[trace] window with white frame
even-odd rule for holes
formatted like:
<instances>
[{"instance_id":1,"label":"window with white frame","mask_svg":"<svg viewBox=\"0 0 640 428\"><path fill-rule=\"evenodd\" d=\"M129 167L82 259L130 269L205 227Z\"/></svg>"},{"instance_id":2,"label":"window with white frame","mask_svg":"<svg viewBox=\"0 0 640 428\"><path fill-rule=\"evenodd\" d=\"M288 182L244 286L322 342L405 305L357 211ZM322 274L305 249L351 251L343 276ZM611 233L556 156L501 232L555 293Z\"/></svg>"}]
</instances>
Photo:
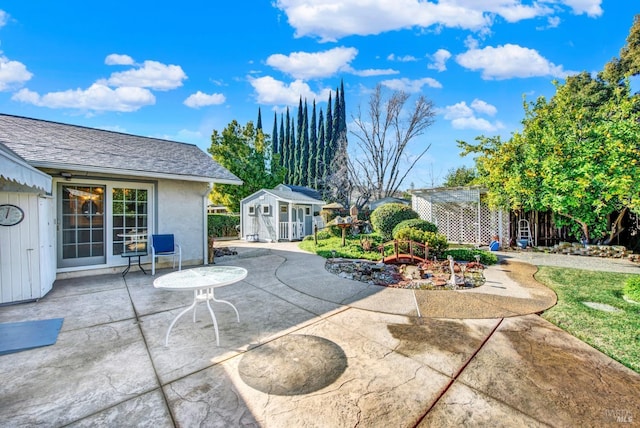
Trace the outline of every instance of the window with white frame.
<instances>
[{"instance_id":1,"label":"window with white frame","mask_svg":"<svg viewBox=\"0 0 640 428\"><path fill-rule=\"evenodd\" d=\"M248 207L248 215L254 216L255 214L256 216L256 207L252 205Z\"/></svg>"},{"instance_id":2,"label":"window with white frame","mask_svg":"<svg viewBox=\"0 0 640 428\"><path fill-rule=\"evenodd\" d=\"M262 205L262 214L265 215L270 215L271 211L270 209L270 205Z\"/></svg>"}]
</instances>

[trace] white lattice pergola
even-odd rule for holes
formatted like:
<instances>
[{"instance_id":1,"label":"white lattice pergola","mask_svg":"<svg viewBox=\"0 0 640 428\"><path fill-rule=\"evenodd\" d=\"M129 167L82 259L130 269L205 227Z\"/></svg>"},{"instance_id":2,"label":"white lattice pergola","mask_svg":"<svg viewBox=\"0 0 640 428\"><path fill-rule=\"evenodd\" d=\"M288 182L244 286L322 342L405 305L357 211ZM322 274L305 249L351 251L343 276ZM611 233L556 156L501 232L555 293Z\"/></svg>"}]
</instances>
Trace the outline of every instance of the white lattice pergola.
<instances>
[{"instance_id":1,"label":"white lattice pergola","mask_svg":"<svg viewBox=\"0 0 640 428\"><path fill-rule=\"evenodd\" d=\"M507 212L490 210L487 204L483 202L483 197L486 191L479 187L472 187L436 188L412 190L412 208L419 214L421 218L437 225L439 233L444 234L450 242L465 243L470 243L478 245L486 245L491 241L493 236L499 236L503 246L509 242L509 216Z\"/></svg>"}]
</instances>

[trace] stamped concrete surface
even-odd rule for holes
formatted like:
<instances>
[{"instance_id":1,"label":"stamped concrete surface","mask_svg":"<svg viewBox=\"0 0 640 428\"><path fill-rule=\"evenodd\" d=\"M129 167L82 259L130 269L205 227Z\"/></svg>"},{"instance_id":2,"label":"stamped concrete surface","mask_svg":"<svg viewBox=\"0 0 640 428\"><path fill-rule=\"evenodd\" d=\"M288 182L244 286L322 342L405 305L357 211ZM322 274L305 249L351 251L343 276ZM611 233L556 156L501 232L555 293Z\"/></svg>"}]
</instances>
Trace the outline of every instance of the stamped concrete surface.
<instances>
[{"instance_id":1,"label":"stamped concrete surface","mask_svg":"<svg viewBox=\"0 0 640 428\"><path fill-rule=\"evenodd\" d=\"M220 346L216 346L212 322L205 305L198 305L195 324L188 313L176 323L164 347L165 334L170 321L192 301L191 293L154 289L152 276L133 270L124 279L118 274L57 281L52 292L38 302L0 307L0 322L65 317L56 345L0 356L0 427L62 426L87 427L259 426L272 427L426 426L601 426L640 425L640 376L535 315L556 303L554 293L530 280L514 281L508 271L521 267L515 259L486 270L487 284L474 290L444 292L391 289L338 278L324 270L324 259L300 251L295 244L266 244L233 242L239 255L218 258L215 263L246 267L250 273L244 281L216 290L216 297L235 303L241 316L238 323L231 307L213 303L220 331Z\"/></svg>"}]
</instances>

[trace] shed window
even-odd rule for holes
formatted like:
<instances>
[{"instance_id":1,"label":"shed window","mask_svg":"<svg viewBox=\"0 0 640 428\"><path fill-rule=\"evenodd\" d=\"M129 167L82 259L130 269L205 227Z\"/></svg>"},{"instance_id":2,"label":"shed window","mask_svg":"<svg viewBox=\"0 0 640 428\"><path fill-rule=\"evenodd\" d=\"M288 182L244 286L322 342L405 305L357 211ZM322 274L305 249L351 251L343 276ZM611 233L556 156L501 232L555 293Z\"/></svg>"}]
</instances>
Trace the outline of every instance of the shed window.
<instances>
[{"instance_id":1,"label":"shed window","mask_svg":"<svg viewBox=\"0 0 640 428\"><path fill-rule=\"evenodd\" d=\"M248 214L251 215L256 215L256 211L255 208L257 207L253 206L249 206L248 209Z\"/></svg>"},{"instance_id":2,"label":"shed window","mask_svg":"<svg viewBox=\"0 0 640 428\"><path fill-rule=\"evenodd\" d=\"M270 205L262 205L262 214L265 215L270 215Z\"/></svg>"}]
</instances>

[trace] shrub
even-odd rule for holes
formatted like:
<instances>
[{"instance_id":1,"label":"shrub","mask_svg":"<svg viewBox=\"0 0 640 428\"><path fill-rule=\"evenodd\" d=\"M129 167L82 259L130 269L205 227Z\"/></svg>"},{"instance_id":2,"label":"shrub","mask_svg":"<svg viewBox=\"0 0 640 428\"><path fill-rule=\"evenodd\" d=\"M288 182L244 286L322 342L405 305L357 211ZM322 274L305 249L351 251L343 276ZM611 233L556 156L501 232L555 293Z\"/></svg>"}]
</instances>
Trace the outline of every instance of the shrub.
<instances>
[{"instance_id":1,"label":"shrub","mask_svg":"<svg viewBox=\"0 0 640 428\"><path fill-rule=\"evenodd\" d=\"M238 237L238 231L235 227L240 225L240 217L236 215L216 214L208 214L208 235L216 237Z\"/></svg>"},{"instance_id":2,"label":"shrub","mask_svg":"<svg viewBox=\"0 0 640 428\"><path fill-rule=\"evenodd\" d=\"M403 228L409 227L410 228L417 229L423 231L427 231L436 233L438 230L436 225L425 220L418 218L410 219L402 221L395 226L393 230L392 235L395 237L397 231Z\"/></svg>"},{"instance_id":3,"label":"shrub","mask_svg":"<svg viewBox=\"0 0 640 428\"><path fill-rule=\"evenodd\" d=\"M375 231L379 233L385 240L389 240L393 238L393 230L396 225L405 220L411 219L415 219L419 217L418 213L406 205L397 203L389 203L376 208L371 214L371 223Z\"/></svg>"},{"instance_id":4,"label":"shrub","mask_svg":"<svg viewBox=\"0 0 640 428\"><path fill-rule=\"evenodd\" d=\"M442 256L445 258L450 255L457 261L466 261L468 262L475 261L475 256L480 254L480 261L482 264L489 265L495 264L498 262L498 258L495 254L482 250L474 249L458 248L453 249L449 249L443 252Z\"/></svg>"},{"instance_id":5,"label":"shrub","mask_svg":"<svg viewBox=\"0 0 640 428\"><path fill-rule=\"evenodd\" d=\"M640 302L640 276L635 276L628 278L623 289L624 294L630 299L636 302Z\"/></svg>"},{"instance_id":6,"label":"shrub","mask_svg":"<svg viewBox=\"0 0 640 428\"><path fill-rule=\"evenodd\" d=\"M399 240L409 240L423 243L429 247L429 254L439 256L448 246L447 237L444 235L428 231L424 231L412 228L402 228L394 235L394 239Z\"/></svg>"}]
</instances>

